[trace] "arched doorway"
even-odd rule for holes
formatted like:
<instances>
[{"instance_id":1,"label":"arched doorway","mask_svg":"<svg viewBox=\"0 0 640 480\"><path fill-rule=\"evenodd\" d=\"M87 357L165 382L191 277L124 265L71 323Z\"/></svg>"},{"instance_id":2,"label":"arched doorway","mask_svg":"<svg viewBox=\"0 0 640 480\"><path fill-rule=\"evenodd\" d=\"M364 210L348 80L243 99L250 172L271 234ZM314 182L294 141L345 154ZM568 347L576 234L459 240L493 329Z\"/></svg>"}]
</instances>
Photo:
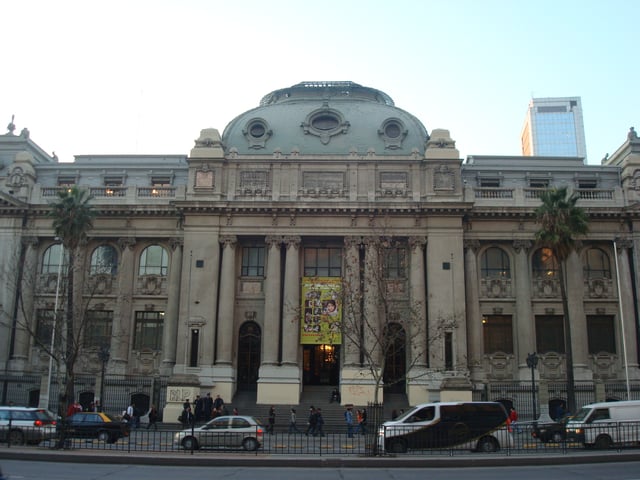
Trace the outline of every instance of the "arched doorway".
<instances>
[{"instance_id":1,"label":"arched doorway","mask_svg":"<svg viewBox=\"0 0 640 480\"><path fill-rule=\"evenodd\" d=\"M393 393L402 394L406 393L406 333L400 324L392 323L385 328L385 362L383 378L385 393Z\"/></svg>"},{"instance_id":2,"label":"arched doorway","mask_svg":"<svg viewBox=\"0 0 640 480\"><path fill-rule=\"evenodd\" d=\"M261 352L261 330L259 325L255 322L249 321L241 325L239 333L238 346L238 357L237 384L238 390L247 391L253 391L257 390L257 383L260 364Z\"/></svg>"}]
</instances>

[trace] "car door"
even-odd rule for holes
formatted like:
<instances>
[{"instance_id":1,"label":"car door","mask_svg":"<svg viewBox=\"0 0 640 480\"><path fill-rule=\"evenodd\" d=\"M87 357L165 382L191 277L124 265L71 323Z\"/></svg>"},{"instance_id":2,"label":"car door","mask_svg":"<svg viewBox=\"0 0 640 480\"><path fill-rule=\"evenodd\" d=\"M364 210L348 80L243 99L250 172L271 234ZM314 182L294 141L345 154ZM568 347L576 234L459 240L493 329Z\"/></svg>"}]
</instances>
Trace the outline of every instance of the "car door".
<instances>
[{"instance_id":1,"label":"car door","mask_svg":"<svg viewBox=\"0 0 640 480\"><path fill-rule=\"evenodd\" d=\"M229 417L219 417L205 425L209 428L202 432L204 437L200 443L202 446L213 447L218 447L225 446L225 435L228 429Z\"/></svg>"},{"instance_id":2,"label":"car door","mask_svg":"<svg viewBox=\"0 0 640 480\"><path fill-rule=\"evenodd\" d=\"M230 433L229 442L232 443L228 446L237 447L241 447L244 439L248 434L247 432L251 427L250 423L244 418L240 417L232 417L231 420Z\"/></svg>"}]
</instances>

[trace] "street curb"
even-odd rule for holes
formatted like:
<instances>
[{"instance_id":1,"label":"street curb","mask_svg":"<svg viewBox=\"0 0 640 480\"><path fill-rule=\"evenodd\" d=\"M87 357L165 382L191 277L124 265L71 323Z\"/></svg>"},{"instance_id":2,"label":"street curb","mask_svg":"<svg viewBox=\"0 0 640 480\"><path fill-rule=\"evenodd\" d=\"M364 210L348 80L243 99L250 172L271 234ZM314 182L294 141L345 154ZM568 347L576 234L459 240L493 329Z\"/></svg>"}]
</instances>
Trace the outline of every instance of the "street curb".
<instances>
[{"instance_id":1,"label":"street curb","mask_svg":"<svg viewBox=\"0 0 640 480\"><path fill-rule=\"evenodd\" d=\"M340 456L330 457L313 456L309 457L260 454L225 454L221 456L215 452L174 454L169 452L148 453L106 452L97 453L84 450L36 450L13 447L0 450L0 459L15 460L56 462L171 466L222 466L226 467L239 466L246 467L349 468L451 468L479 467L583 464L640 461L640 452L616 452L591 455L517 455L485 456L467 455L440 457L370 457L360 456L348 457Z\"/></svg>"}]
</instances>

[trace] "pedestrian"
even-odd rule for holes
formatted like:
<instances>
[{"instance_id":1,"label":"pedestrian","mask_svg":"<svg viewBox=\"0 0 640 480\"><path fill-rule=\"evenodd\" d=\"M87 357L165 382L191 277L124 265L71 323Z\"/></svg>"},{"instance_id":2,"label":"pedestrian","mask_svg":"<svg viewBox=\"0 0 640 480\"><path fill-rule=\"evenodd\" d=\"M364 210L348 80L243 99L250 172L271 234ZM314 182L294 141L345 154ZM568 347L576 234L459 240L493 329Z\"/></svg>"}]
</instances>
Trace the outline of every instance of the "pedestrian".
<instances>
[{"instance_id":1,"label":"pedestrian","mask_svg":"<svg viewBox=\"0 0 640 480\"><path fill-rule=\"evenodd\" d=\"M272 405L269 410L268 417L268 425L266 429L267 433L273 435L275 423L276 414L275 407Z\"/></svg>"},{"instance_id":2,"label":"pedestrian","mask_svg":"<svg viewBox=\"0 0 640 480\"><path fill-rule=\"evenodd\" d=\"M136 428L135 419L134 417L135 413L135 406L134 402L131 402L129 406L127 407L125 411L125 415L123 417L131 426L131 428Z\"/></svg>"},{"instance_id":3,"label":"pedestrian","mask_svg":"<svg viewBox=\"0 0 640 480\"><path fill-rule=\"evenodd\" d=\"M512 429L515 429L517 433L521 433L521 429L517 423L518 419L518 415L516 410L512 407L510 408L509 417L509 422L511 425Z\"/></svg>"},{"instance_id":4,"label":"pedestrian","mask_svg":"<svg viewBox=\"0 0 640 480\"><path fill-rule=\"evenodd\" d=\"M194 402L194 410L195 420L196 422L204 420L204 399L199 396L201 395L196 395L196 398Z\"/></svg>"},{"instance_id":5,"label":"pedestrian","mask_svg":"<svg viewBox=\"0 0 640 480\"><path fill-rule=\"evenodd\" d=\"M294 433L303 433L298 429L297 425L297 421L296 410L293 408L291 408L290 413L290 418L288 432L289 434Z\"/></svg>"},{"instance_id":6,"label":"pedestrian","mask_svg":"<svg viewBox=\"0 0 640 480\"><path fill-rule=\"evenodd\" d=\"M307 430L306 430L305 434L307 437L310 433L312 435L315 433L316 429L317 420L316 411L314 406L311 406L309 410L309 414L307 426Z\"/></svg>"},{"instance_id":7,"label":"pedestrian","mask_svg":"<svg viewBox=\"0 0 640 480\"><path fill-rule=\"evenodd\" d=\"M213 402L213 409L217 412L217 416L222 414L222 410L224 405L224 401L219 394L217 394L215 399Z\"/></svg>"},{"instance_id":8,"label":"pedestrian","mask_svg":"<svg viewBox=\"0 0 640 480\"><path fill-rule=\"evenodd\" d=\"M233 414L234 416L238 416L239 415L239 411L237 407L234 407L233 410Z\"/></svg>"},{"instance_id":9,"label":"pedestrian","mask_svg":"<svg viewBox=\"0 0 640 480\"><path fill-rule=\"evenodd\" d=\"M181 421L184 429L194 425L195 421L195 417L193 413L192 414L191 406L188 406L183 412L182 416L181 417Z\"/></svg>"},{"instance_id":10,"label":"pedestrian","mask_svg":"<svg viewBox=\"0 0 640 480\"><path fill-rule=\"evenodd\" d=\"M348 404L344 413L344 416L347 427L347 434L348 438L353 438L353 417L352 406Z\"/></svg>"},{"instance_id":11,"label":"pedestrian","mask_svg":"<svg viewBox=\"0 0 640 480\"><path fill-rule=\"evenodd\" d=\"M148 413L148 423L147 430L151 429L152 428L157 431L157 427L158 413L157 408L152 404Z\"/></svg>"},{"instance_id":12,"label":"pedestrian","mask_svg":"<svg viewBox=\"0 0 640 480\"><path fill-rule=\"evenodd\" d=\"M322 415L322 411L320 407L319 406L316 410L316 425L315 429L314 436L319 436L324 437L325 435L323 430L324 420Z\"/></svg>"},{"instance_id":13,"label":"pedestrian","mask_svg":"<svg viewBox=\"0 0 640 480\"><path fill-rule=\"evenodd\" d=\"M367 412L365 407L360 412L359 424L358 425L359 431L362 435L366 435L367 416Z\"/></svg>"},{"instance_id":14,"label":"pedestrian","mask_svg":"<svg viewBox=\"0 0 640 480\"><path fill-rule=\"evenodd\" d=\"M204 417L205 421L209 421L211 418L212 411L213 407L213 400L209 392L208 391L203 401L203 409Z\"/></svg>"}]
</instances>

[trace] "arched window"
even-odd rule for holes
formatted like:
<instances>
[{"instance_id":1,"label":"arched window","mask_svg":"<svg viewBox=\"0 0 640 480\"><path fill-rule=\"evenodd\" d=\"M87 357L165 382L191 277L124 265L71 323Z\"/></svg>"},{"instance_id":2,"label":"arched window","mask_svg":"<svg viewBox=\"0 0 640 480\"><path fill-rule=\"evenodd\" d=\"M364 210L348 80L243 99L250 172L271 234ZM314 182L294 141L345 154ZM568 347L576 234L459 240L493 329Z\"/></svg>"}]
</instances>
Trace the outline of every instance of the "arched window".
<instances>
[{"instance_id":1,"label":"arched window","mask_svg":"<svg viewBox=\"0 0 640 480\"><path fill-rule=\"evenodd\" d=\"M114 276L117 274L118 256L116 249L110 245L99 245L93 252L91 257L90 272L91 275L105 274Z\"/></svg>"},{"instance_id":2,"label":"arched window","mask_svg":"<svg viewBox=\"0 0 640 480\"><path fill-rule=\"evenodd\" d=\"M164 248L158 245L153 245L144 249L140 257L139 275L155 275L166 276L168 269L168 253Z\"/></svg>"},{"instance_id":3,"label":"arched window","mask_svg":"<svg viewBox=\"0 0 640 480\"><path fill-rule=\"evenodd\" d=\"M532 260L532 270L535 278L545 277L552 278L558 278L558 264L552 250L548 248L541 248L534 253Z\"/></svg>"},{"instance_id":4,"label":"arched window","mask_svg":"<svg viewBox=\"0 0 640 480\"><path fill-rule=\"evenodd\" d=\"M611 272L609 258L607 254L600 248L590 248L586 253L584 267L584 275L586 279L592 279L611 278Z\"/></svg>"},{"instance_id":5,"label":"arched window","mask_svg":"<svg viewBox=\"0 0 640 480\"><path fill-rule=\"evenodd\" d=\"M47 248L47 249L44 253L42 263L42 274L57 274L61 265L62 267L62 275L66 272L68 264L68 254L63 249L62 244L56 243Z\"/></svg>"},{"instance_id":6,"label":"arched window","mask_svg":"<svg viewBox=\"0 0 640 480\"><path fill-rule=\"evenodd\" d=\"M481 273L483 278L510 278L510 266L508 254L503 249L496 247L490 247L483 253L481 260Z\"/></svg>"}]
</instances>

